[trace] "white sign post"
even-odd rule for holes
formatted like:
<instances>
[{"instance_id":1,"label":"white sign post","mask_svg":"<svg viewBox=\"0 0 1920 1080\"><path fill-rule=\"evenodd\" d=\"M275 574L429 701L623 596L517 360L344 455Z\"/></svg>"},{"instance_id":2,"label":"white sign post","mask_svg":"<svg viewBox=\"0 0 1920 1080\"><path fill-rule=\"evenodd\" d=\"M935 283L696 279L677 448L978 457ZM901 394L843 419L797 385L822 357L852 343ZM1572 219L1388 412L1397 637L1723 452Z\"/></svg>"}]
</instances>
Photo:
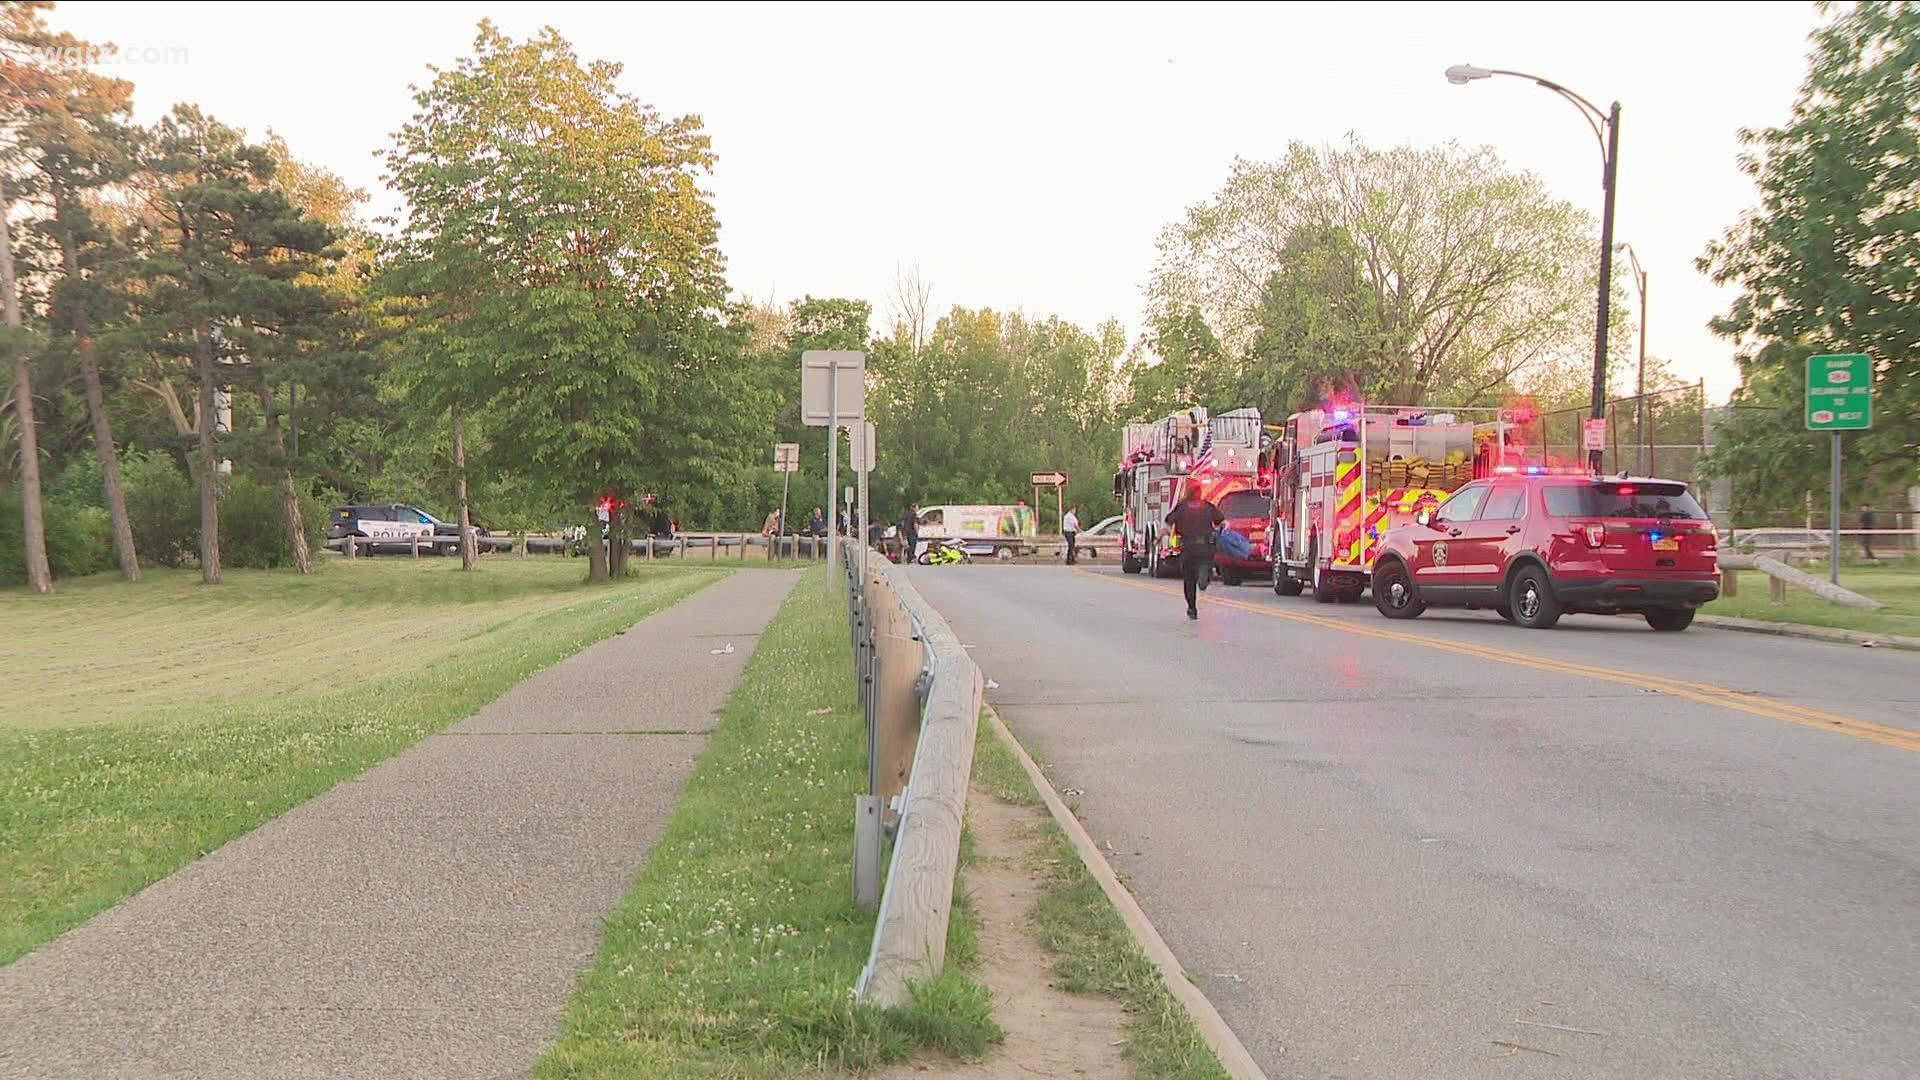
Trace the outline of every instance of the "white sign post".
<instances>
[{"instance_id":1,"label":"white sign post","mask_svg":"<svg viewBox=\"0 0 1920 1080\"><path fill-rule=\"evenodd\" d=\"M842 423L857 416L864 422L864 352L850 350L809 350L803 353L802 405L803 422L809 426L826 426L829 432L828 502L831 506L838 483L838 432ZM838 564L838 528L829 530L829 565ZM827 577L829 592L834 588L835 572L830 571Z\"/></svg>"}]
</instances>

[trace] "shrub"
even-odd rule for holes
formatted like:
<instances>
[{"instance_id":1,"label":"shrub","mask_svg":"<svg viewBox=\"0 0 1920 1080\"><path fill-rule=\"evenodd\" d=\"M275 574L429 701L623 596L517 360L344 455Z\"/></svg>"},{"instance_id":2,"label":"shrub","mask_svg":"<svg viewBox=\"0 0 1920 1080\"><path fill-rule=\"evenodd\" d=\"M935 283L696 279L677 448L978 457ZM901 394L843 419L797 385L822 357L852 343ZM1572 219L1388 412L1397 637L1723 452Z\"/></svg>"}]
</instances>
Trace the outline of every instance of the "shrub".
<instances>
[{"instance_id":1,"label":"shrub","mask_svg":"<svg viewBox=\"0 0 1920 1080\"><path fill-rule=\"evenodd\" d=\"M278 485L238 474L225 482L220 505L221 561L227 567L268 569L291 565L292 555L287 539ZM301 492L303 522L310 549L318 551L323 543L327 506L306 492Z\"/></svg>"},{"instance_id":2,"label":"shrub","mask_svg":"<svg viewBox=\"0 0 1920 1080\"><path fill-rule=\"evenodd\" d=\"M43 498L43 516L49 560L56 578L68 578L101 572L115 565L109 519L104 509ZM20 586L26 583L21 495L16 487L0 493L0 586Z\"/></svg>"}]
</instances>

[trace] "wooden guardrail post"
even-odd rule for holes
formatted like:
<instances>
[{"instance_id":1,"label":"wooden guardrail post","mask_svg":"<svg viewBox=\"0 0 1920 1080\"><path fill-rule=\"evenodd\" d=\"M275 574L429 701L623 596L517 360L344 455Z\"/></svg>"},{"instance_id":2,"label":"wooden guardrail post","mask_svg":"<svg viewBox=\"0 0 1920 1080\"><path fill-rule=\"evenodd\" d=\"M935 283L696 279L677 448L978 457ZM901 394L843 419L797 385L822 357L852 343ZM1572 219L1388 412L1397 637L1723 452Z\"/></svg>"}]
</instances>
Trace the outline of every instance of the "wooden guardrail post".
<instances>
[{"instance_id":1,"label":"wooden guardrail post","mask_svg":"<svg viewBox=\"0 0 1920 1080\"><path fill-rule=\"evenodd\" d=\"M1739 569L1734 567L1723 567L1721 572L1722 580L1722 596L1729 598L1737 597L1739 590Z\"/></svg>"},{"instance_id":2,"label":"wooden guardrail post","mask_svg":"<svg viewBox=\"0 0 1920 1080\"><path fill-rule=\"evenodd\" d=\"M1787 603L1787 584L1782 578L1769 576L1769 600L1774 605L1783 605Z\"/></svg>"}]
</instances>

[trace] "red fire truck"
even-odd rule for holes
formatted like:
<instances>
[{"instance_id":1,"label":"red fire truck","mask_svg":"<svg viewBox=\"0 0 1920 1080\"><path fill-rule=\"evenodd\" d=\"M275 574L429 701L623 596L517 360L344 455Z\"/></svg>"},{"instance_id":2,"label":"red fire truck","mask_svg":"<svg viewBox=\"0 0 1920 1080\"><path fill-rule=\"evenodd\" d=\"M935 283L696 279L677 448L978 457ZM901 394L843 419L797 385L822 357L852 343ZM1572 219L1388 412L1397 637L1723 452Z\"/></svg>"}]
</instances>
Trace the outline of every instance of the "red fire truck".
<instances>
[{"instance_id":1,"label":"red fire truck","mask_svg":"<svg viewBox=\"0 0 1920 1080\"><path fill-rule=\"evenodd\" d=\"M1358 599L1368 587L1381 538L1390 527L1412 522L1422 510L1438 505L1452 491L1518 459L1509 441L1512 430L1496 410L1372 405L1332 405L1291 415L1266 457L1272 474L1274 520L1268 542L1274 561L1274 591L1292 597L1311 587L1317 602Z\"/></svg>"},{"instance_id":2,"label":"red fire truck","mask_svg":"<svg viewBox=\"0 0 1920 1080\"><path fill-rule=\"evenodd\" d=\"M1128 424L1123 432L1122 460L1114 478L1113 494L1122 507L1121 563L1124 573L1148 571L1158 578L1177 574L1177 539L1163 526L1165 516L1192 486L1216 502L1232 491L1261 487L1262 423L1258 409L1238 409L1212 417L1204 408L1194 407L1146 424Z\"/></svg>"}]
</instances>

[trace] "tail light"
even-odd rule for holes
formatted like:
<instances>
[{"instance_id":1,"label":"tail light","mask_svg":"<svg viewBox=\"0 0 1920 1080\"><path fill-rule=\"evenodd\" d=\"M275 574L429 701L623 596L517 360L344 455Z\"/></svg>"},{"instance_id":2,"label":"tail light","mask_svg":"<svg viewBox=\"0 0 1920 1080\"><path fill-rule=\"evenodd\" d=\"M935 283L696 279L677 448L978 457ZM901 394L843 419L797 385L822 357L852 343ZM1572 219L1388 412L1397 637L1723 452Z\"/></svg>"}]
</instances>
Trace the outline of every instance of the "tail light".
<instances>
[{"instance_id":1,"label":"tail light","mask_svg":"<svg viewBox=\"0 0 1920 1080\"><path fill-rule=\"evenodd\" d=\"M1598 549L1605 545L1606 527L1605 523L1589 522L1575 527L1584 539L1588 547Z\"/></svg>"}]
</instances>

